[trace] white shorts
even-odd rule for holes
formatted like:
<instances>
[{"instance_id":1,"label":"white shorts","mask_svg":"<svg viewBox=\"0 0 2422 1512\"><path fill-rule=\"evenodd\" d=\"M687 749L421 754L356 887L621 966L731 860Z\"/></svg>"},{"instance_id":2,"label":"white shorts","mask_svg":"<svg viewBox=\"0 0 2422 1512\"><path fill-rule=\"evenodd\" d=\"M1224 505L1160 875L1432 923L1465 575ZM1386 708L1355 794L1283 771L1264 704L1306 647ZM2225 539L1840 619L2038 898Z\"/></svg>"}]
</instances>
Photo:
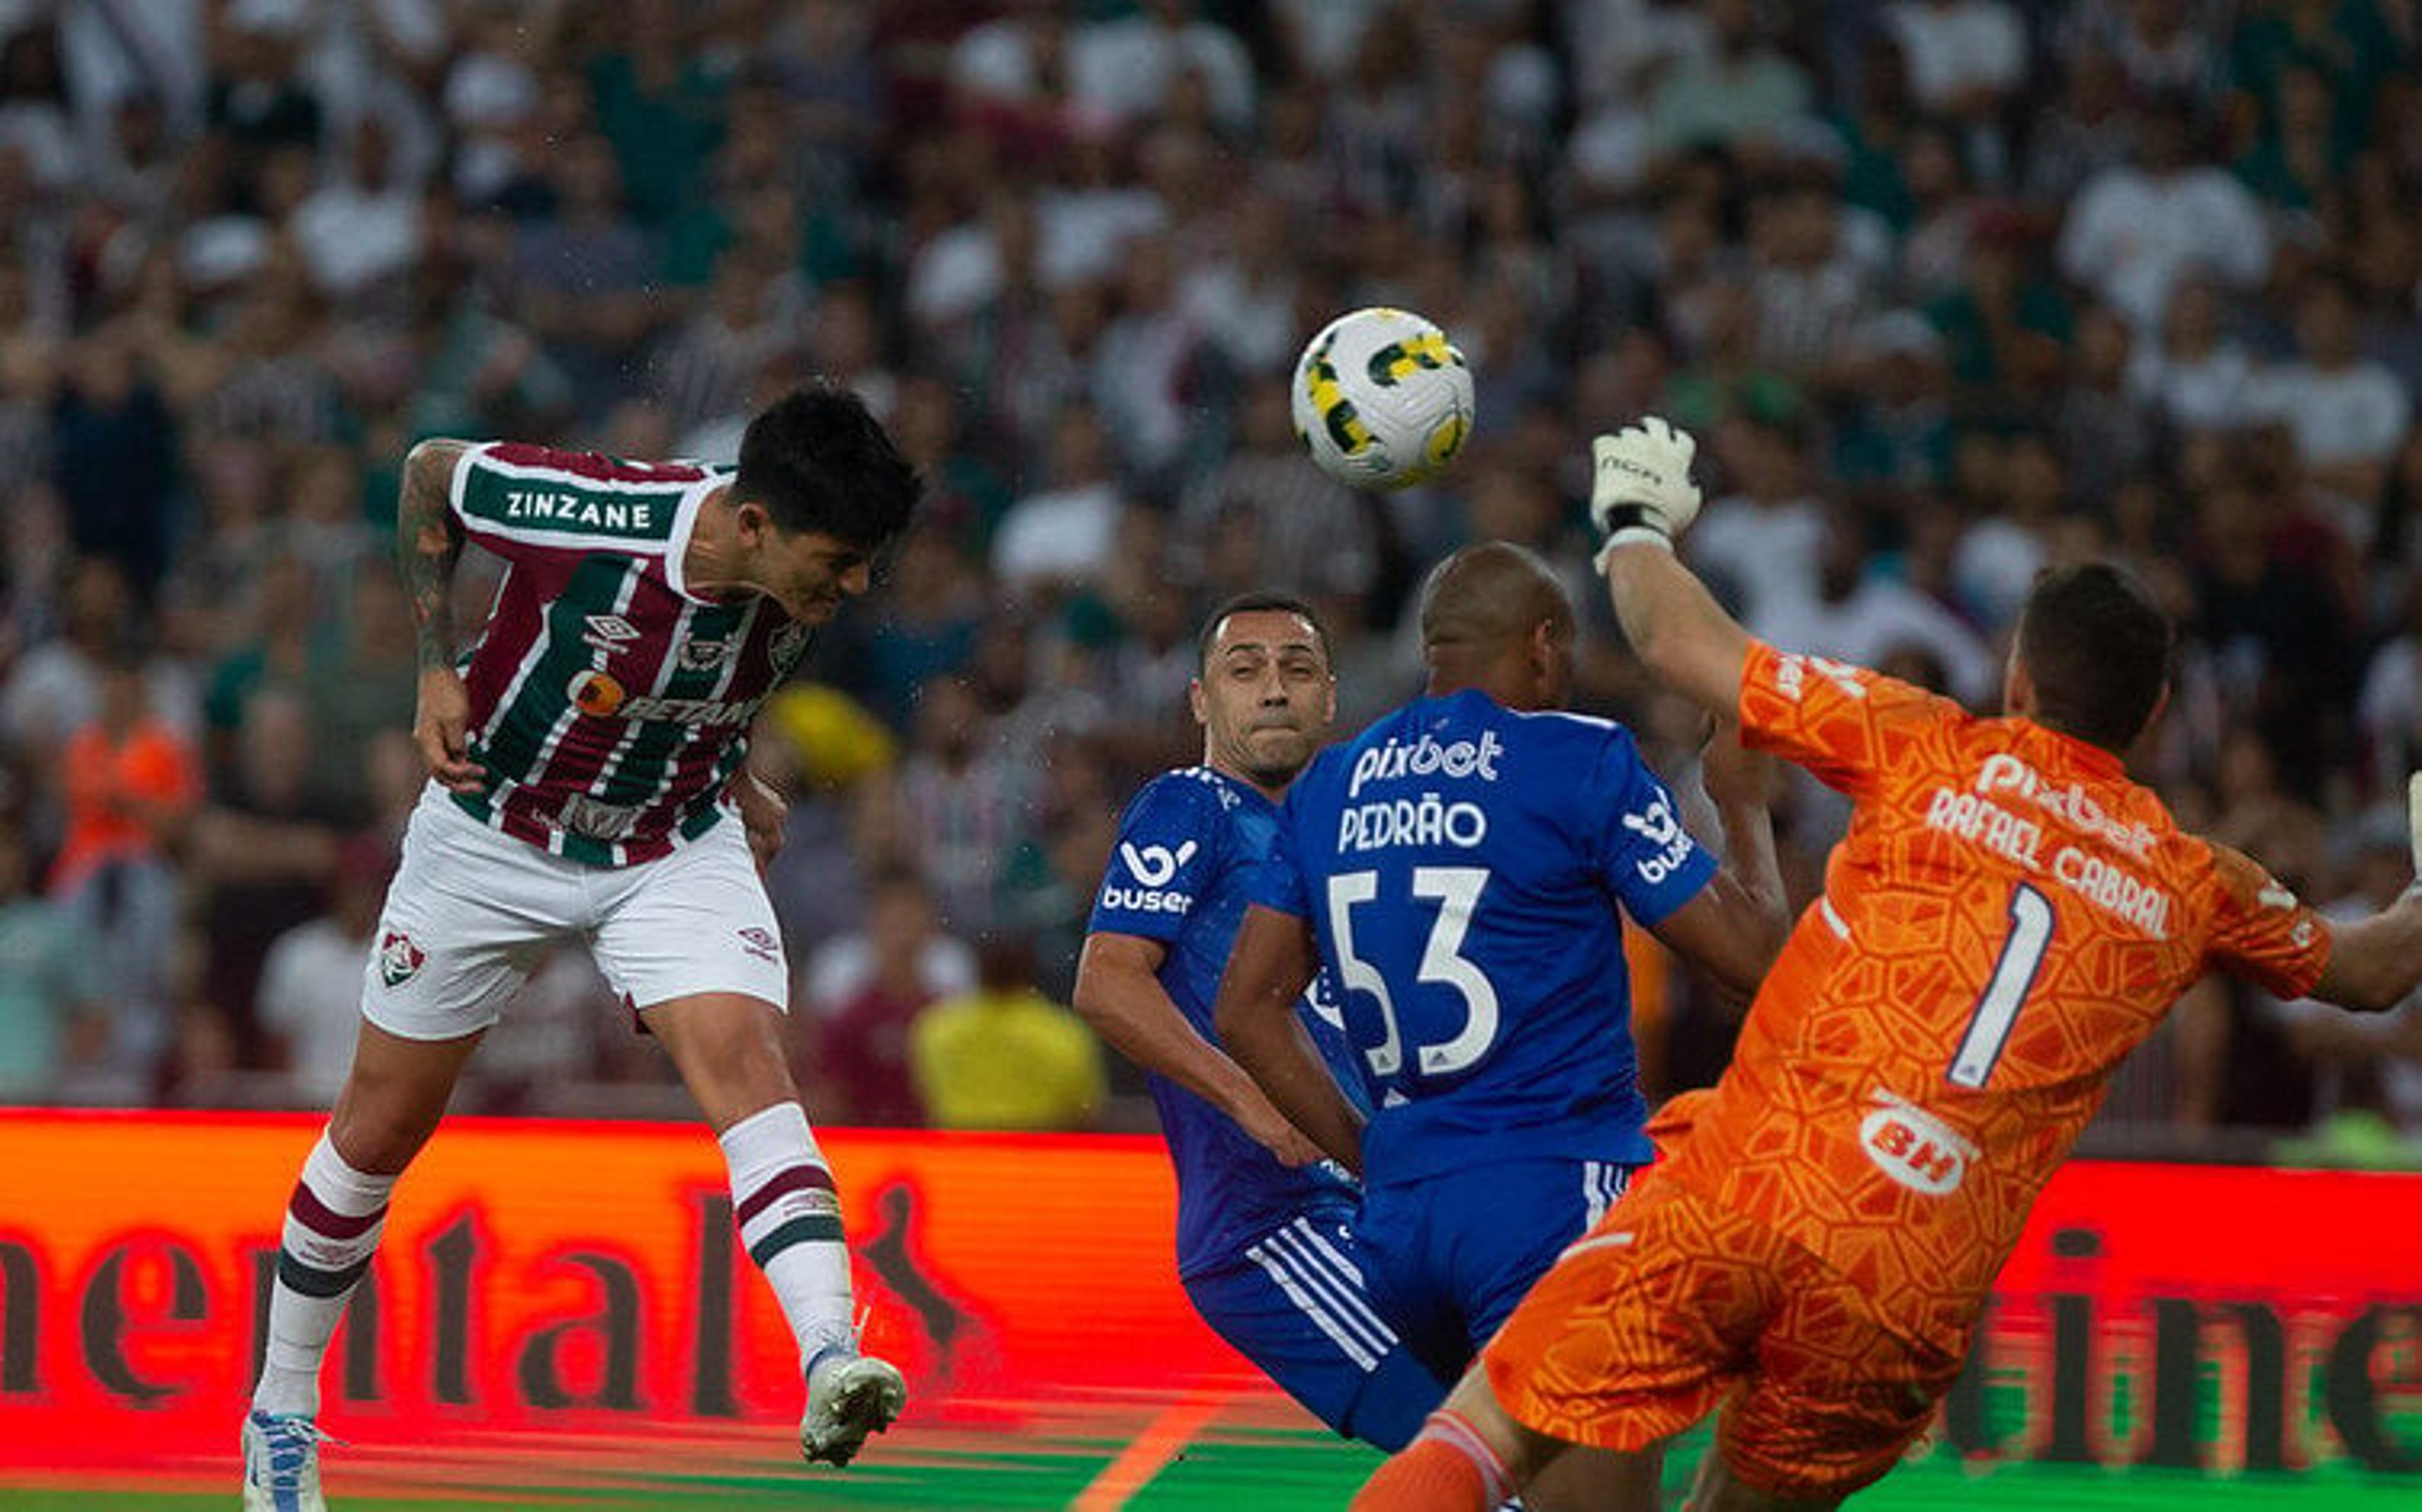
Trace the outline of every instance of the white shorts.
<instances>
[{"instance_id":1,"label":"white shorts","mask_svg":"<svg viewBox=\"0 0 2422 1512\"><path fill-rule=\"evenodd\" d=\"M584 940L612 989L636 1011L700 992L735 992L787 1009L789 974L777 923L738 818L732 817L662 858L619 869L588 867L492 829L467 815L434 786L425 791L408 824L400 867L389 887L365 974L362 1012L370 1022L396 1036L419 1040L456 1039L496 1022L502 1005L557 943Z\"/></svg>"}]
</instances>

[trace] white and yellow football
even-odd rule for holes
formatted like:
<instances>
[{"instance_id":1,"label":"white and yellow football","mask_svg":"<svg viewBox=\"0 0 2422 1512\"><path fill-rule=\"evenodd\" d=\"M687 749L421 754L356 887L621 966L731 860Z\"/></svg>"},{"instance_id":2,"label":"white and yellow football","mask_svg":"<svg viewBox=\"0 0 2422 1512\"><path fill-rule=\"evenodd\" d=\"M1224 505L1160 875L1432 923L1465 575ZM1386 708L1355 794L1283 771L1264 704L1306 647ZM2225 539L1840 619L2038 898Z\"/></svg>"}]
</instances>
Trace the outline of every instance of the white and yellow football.
<instances>
[{"instance_id":1,"label":"white and yellow football","mask_svg":"<svg viewBox=\"0 0 2422 1512\"><path fill-rule=\"evenodd\" d=\"M1337 317L1310 340L1298 362L1291 392L1295 429L1317 464L1351 486L1392 491L1435 477L1453 460L1470 430L1476 411L1470 367L1439 327L1415 313L1386 307L1367 307Z\"/></svg>"}]
</instances>

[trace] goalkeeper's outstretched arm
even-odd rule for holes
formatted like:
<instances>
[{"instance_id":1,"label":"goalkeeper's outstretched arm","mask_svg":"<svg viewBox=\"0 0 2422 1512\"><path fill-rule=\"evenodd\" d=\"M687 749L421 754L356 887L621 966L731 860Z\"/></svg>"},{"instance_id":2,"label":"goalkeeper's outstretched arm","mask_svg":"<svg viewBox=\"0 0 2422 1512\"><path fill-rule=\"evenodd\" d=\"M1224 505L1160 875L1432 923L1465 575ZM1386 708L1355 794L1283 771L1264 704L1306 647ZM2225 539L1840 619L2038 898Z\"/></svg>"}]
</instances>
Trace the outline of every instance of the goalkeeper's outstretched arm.
<instances>
[{"instance_id":1,"label":"goalkeeper's outstretched arm","mask_svg":"<svg viewBox=\"0 0 2422 1512\"><path fill-rule=\"evenodd\" d=\"M2397 900L2375 914L2336 928L2329 961L2312 995L2318 999L2357 1011L2386 1011L2402 1002L2422 985L2422 772L2409 777L2409 822L2417 878Z\"/></svg>"},{"instance_id":2,"label":"goalkeeper's outstretched arm","mask_svg":"<svg viewBox=\"0 0 2422 1512\"><path fill-rule=\"evenodd\" d=\"M1689 697L1722 719L1737 719L1742 668L1753 641L1746 631L1724 611L1703 584L1665 545L1646 540L1612 543L1601 557L1621 627L1634 652L1659 682Z\"/></svg>"},{"instance_id":3,"label":"goalkeeper's outstretched arm","mask_svg":"<svg viewBox=\"0 0 2422 1512\"><path fill-rule=\"evenodd\" d=\"M1634 651L1657 679L1690 697L1722 720L1737 718L1740 671L1752 641L1674 554L1674 542L1695 520L1702 495L1690 475L1696 449L1695 438L1657 416L1647 416L1615 433L1598 435L1593 442L1592 518L1606 540L1596 561L1608 580L1618 619Z\"/></svg>"}]
</instances>

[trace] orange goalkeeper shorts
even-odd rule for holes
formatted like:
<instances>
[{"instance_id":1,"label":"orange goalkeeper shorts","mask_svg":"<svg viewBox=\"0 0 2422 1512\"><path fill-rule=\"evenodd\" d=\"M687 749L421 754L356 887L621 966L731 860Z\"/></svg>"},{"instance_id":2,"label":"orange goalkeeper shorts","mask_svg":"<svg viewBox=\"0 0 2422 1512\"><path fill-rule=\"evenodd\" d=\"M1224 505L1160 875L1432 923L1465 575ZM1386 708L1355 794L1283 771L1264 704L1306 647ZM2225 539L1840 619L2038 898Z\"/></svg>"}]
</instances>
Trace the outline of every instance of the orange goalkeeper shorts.
<instances>
[{"instance_id":1,"label":"orange goalkeeper shorts","mask_svg":"<svg viewBox=\"0 0 2422 1512\"><path fill-rule=\"evenodd\" d=\"M1717 1444L1737 1478L1754 1489L1785 1497L1841 1497L1885 1475L1921 1433L1960 1369L1960 1359L1882 1328L1864 1293L1800 1246L1762 1225L1651 1175L1543 1276L1483 1353L1488 1379L1500 1403L1521 1424L1566 1442L1608 1449L1637 1449L1677 1433L1722 1404Z\"/></svg>"}]
</instances>

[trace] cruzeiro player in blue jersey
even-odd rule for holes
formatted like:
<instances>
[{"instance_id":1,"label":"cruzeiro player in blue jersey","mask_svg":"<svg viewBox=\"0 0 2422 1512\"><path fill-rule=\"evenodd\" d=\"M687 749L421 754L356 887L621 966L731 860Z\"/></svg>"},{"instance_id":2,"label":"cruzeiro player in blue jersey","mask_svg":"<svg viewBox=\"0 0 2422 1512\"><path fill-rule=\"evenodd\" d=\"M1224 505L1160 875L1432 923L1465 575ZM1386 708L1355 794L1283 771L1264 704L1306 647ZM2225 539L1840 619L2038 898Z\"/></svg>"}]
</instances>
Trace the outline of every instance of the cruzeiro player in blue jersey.
<instances>
[{"instance_id":1,"label":"cruzeiro player in blue jersey","mask_svg":"<svg viewBox=\"0 0 2422 1512\"><path fill-rule=\"evenodd\" d=\"M1593 1224L1651 1154L1628 1025L1628 986L1618 908L1745 999L1779 950L1788 925L1763 794L1767 768L1726 735L1710 744L1705 775L1731 852L1723 867L1684 830L1675 797L1643 761L1628 729L1608 721L1558 712L1569 684L1575 617L1565 589L1533 553L1491 542L1456 553L1430 574L1420 603L1428 694L1315 757L1288 794L1273 857L1250 881L1251 902L1215 1006L1220 1038L1289 1118L1366 1181L1357 1229L1380 1309L1436 1372L1456 1376L1560 1252ZM1342 987L1344 1018L1377 1109L1365 1120L1302 1032L1291 1004L1323 963ZM1638 1490L1592 1478L1655 1473L1653 1460L1624 1466L1570 1456L1529 1491L1538 1506L1597 1505Z\"/></svg>"},{"instance_id":2,"label":"cruzeiro player in blue jersey","mask_svg":"<svg viewBox=\"0 0 2422 1512\"><path fill-rule=\"evenodd\" d=\"M1246 903L1244 881L1277 837L1278 798L1325 738L1336 693L1325 632L1307 605L1283 594L1252 594L1229 600L1205 622L1190 704L1205 733L1203 764L1159 775L1130 803L1093 913L1076 988L1075 1005L1107 1039L1147 1069L1179 1183L1178 1270L1190 1300L1211 1327L1333 1429L1392 1450L1409 1442L1452 1379L1425 1368L1398 1339L1365 1295L1365 1267L1350 1231L1357 1192L1219 1047L1210 1030L1214 996ZM1350 1066L1335 1028L1315 1019L1306 1028Z\"/></svg>"}]
</instances>

